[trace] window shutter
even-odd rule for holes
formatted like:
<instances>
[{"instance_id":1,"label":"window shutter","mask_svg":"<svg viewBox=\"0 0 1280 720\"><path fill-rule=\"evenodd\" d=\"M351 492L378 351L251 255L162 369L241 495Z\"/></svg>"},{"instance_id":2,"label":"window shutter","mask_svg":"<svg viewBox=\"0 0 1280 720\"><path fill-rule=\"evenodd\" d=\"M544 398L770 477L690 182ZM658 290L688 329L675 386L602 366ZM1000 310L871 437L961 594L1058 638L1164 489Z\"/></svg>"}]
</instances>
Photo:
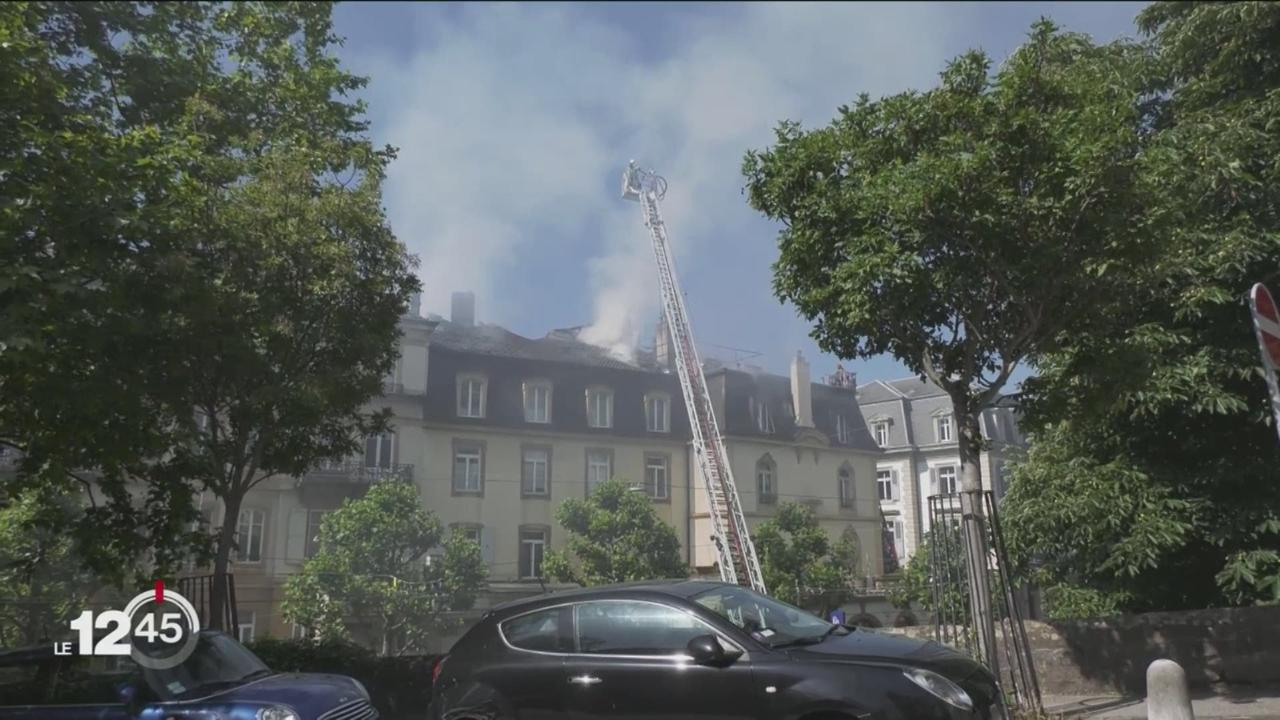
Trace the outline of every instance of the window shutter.
<instances>
[{"instance_id":1,"label":"window shutter","mask_svg":"<svg viewBox=\"0 0 1280 720\"><path fill-rule=\"evenodd\" d=\"M308 512L304 509L293 509L290 513L288 518L286 552L286 559L290 562L303 562L305 553Z\"/></svg>"},{"instance_id":2,"label":"window shutter","mask_svg":"<svg viewBox=\"0 0 1280 720\"><path fill-rule=\"evenodd\" d=\"M929 468L930 476L930 482L931 494L938 494L939 488L939 480L937 468Z\"/></svg>"},{"instance_id":3,"label":"window shutter","mask_svg":"<svg viewBox=\"0 0 1280 720\"><path fill-rule=\"evenodd\" d=\"M890 481L891 486L890 491L890 499L896 501L901 501L901 484L899 478L899 474L897 470L891 470Z\"/></svg>"},{"instance_id":4,"label":"window shutter","mask_svg":"<svg viewBox=\"0 0 1280 720\"><path fill-rule=\"evenodd\" d=\"M492 566L494 562L493 528L483 527L480 531L482 558L486 564Z\"/></svg>"}]
</instances>

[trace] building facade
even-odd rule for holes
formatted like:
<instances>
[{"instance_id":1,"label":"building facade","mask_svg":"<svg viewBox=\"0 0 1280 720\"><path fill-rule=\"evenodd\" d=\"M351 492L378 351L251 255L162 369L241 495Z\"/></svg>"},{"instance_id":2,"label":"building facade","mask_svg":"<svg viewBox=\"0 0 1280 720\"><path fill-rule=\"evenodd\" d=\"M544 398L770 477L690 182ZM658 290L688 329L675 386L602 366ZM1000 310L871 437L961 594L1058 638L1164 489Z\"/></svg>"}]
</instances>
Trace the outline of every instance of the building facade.
<instances>
[{"instance_id":1,"label":"building facade","mask_svg":"<svg viewBox=\"0 0 1280 720\"><path fill-rule=\"evenodd\" d=\"M884 451L876 467L877 494L885 519L886 530L900 560L904 562L912 556L929 530L928 498L934 495L955 493L959 488L960 468L956 423L950 399L943 390L932 382L909 378L895 381L874 381L857 387L857 400L874 443ZM980 415L980 429L989 446L981 452L980 459L984 489L994 491L996 498L1002 497L1006 488L1004 477L1007 463L1026 448L1026 440L1019 430L1012 398L1005 397Z\"/></svg>"}]
</instances>

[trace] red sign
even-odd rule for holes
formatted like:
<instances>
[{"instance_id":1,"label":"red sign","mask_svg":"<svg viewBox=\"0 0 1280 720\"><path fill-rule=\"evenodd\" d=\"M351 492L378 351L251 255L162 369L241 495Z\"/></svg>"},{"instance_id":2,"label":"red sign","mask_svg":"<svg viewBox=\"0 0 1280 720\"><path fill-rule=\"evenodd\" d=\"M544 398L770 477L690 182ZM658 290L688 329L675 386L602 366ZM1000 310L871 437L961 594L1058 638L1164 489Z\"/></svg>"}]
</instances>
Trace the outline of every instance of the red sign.
<instances>
[{"instance_id":1,"label":"red sign","mask_svg":"<svg viewBox=\"0 0 1280 720\"><path fill-rule=\"evenodd\" d=\"M1280 313L1272 296L1265 286L1259 283L1253 286L1250 296L1253 320L1261 352L1264 369L1266 374L1277 431L1280 434L1280 382L1277 378L1277 370L1280 366Z\"/></svg>"}]
</instances>

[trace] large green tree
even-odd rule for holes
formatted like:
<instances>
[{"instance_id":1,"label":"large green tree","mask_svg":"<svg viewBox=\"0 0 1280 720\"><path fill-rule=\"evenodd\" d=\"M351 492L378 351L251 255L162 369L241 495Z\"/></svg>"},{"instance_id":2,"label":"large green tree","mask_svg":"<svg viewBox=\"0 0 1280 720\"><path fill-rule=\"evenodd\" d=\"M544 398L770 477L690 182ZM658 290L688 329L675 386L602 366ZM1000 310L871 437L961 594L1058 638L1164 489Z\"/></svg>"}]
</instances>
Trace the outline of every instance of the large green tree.
<instances>
[{"instance_id":1,"label":"large green tree","mask_svg":"<svg viewBox=\"0 0 1280 720\"><path fill-rule=\"evenodd\" d=\"M792 121L779 126L773 148L747 154L744 165L750 205L782 224L774 273L774 292L815 324L812 333L822 349L844 358L891 354L914 373L932 380L950 396L958 429L962 500L967 514L980 515L980 412L994 402L1017 365L1057 346L1062 329L1091 317L1096 299L1111 294L1130 260L1142 257L1142 242L1129 243L1137 160L1148 112L1139 99L1146 85L1144 49L1128 43L1100 45L1041 20L1025 42L996 70L983 52L968 52L947 65L938 88L872 100L864 94L826 127L806 131ZM965 523L973 558L981 558L981 531L976 523ZM989 599L975 583L974 606L988 616ZM987 621L982 646L993 649L994 640Z\"/></svg>"},{"instance_id":2,"label":"large green tree","mask_svg":"<svg viewBox=\"0 0 1280 720\"><path fill-rule=\"evenodd\" d=\"M819 610L824 612L841 604L851 594L855 578L865 575L860 544L854 531L847 532L834 542L820 526L813 508L798 502L784 502L779 506L776 515L754 528L752 535L760 560L765 583L771 595L784 601L807 606L821 606Z\"/></svg>"},{"instance_id":3,"label":"large green tree","mask_svg":"<svg viewBox=\"0 0 1280 720\"><path fill-rule=\"evenodd\" d=\"M1280 602L1280 459L1245 298L1253 282L1280 282L1280 5L1266 2L1224 3L1154 3L1138 17L1160 64L1158 110L1138 166L1142 215L1134 227L1161 249L1154 261L1141 267L1121 296L1094 298L1110 322L1074 329L1040 364L1038 377L1026 384L1026 421L1036 438L1027 463L1015 470L1006 511L1011 545L1048 588L1049 612L1065 617L1123 610L1174 609L1229 603Z\"/></svg>"},{"instance_id":4,"label":"large green tree","mask_svg":"<svg viewBox=\"0 0 1280 720\"><path fill-rule=\"evenodd\" d=\"M224 502L225 520L212 539L215 579L210 621L217 625L240 502L249 490L271 474L300 474L322 459L349 454L364 434L383 428L386 417L365 407L394 361L397 320L417 286L412 259L386 226L380 188L392 150L374 148L367 136L363 105L349 96L365 82L337 64L329 3L18 3L1 8L5 104L2 187L1 233L16 240L0 252L0 439L26 453L17 484L83 483L97 496L75 528L95 551L88 561L119 576L145 552L163 571L186 552L193 492L209 489Z\"/></svg>"},{"instance_id":5,"label":"large green tree","mask_svg":"<svg viewBox=\"0 0 1280 720\"><path fill-rule=\"evenodd\" d=\"M301 573L290 578L285 589L284 613L289 620L307 627L324 640L344 640L366 632L383 655L420 652L431 635L453 627L448 612L470 609L488 574L478 544L457 533L445 539L440 521L424 507L413 484L397 481L376 483L363 498L347 501L340 509L326 516L321 524L317 553L306 562ZM428 555L437 547L444 547L441 555Z\"/></svg>"},{"instance_id":6,"label":"large green tree","mask_svg":"<svg viewBox=\"0 0 1280 720\"><path fill-rule=\"evenodd\" d=\"M627 481L615 478L599 484L586 499L567 498L556 510L556 519L569 535L564 550L548 550L544 562L545 575L561 582L571 582L586 586L641 580L687 577L690 569L680 556L680 543L673 527L658 516L649 497Z\"/></svg>"}]
</instances>

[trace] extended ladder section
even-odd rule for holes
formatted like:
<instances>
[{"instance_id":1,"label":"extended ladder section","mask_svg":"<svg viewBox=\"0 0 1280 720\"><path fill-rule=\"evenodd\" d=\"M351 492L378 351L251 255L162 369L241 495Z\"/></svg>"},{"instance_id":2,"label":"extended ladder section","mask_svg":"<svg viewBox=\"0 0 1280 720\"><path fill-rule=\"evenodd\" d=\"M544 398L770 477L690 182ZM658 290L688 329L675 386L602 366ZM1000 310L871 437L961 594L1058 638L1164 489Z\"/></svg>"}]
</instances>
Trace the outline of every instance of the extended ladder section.
<instances>
[{"instance_id":1,"label":"extended ladder section","mask_svg":"<svg viewBox=\"0 0 1280 720\"><path fill-rule=\"evenodd\" d=\"M674 360L692 430L694 451L698 467L704 479L721 576L724 581L747 586L759 592L765 591L761 569L740 504L723 439L718 427L701 362L697 352L677 277L659 204L666 191L666 180L649 171L638 168L633 161L624 173L622 193L624 198L638 201L653 244L665 319L671 337Z\"/></svg>"}]
</instances>

